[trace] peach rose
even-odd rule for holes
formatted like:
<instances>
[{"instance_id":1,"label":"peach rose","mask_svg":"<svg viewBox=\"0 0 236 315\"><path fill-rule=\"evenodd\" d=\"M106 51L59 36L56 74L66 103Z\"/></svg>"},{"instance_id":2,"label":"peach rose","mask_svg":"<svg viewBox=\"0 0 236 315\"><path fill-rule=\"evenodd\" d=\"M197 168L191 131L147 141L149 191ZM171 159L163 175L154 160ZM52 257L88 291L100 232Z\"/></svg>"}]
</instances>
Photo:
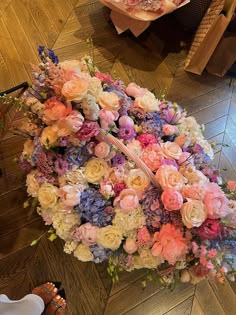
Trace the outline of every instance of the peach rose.
<instances>
[{"instance_id":1,"label":"peach rose","mask_svg":"<svg viewBox=\"0 0 236 315\"><path fill-rule=\"evenodd\" d=\"M204 185L186 185L182 190L181 192L184 198L186 199L188 198L198 200L202 200L204 197L205 193L205 189Z\"/></svg>"},{"instance_id":2,"label":"peach rose","mask_svg":"<svg viewBox=\"0 0 236 315\"><path fill-rule=\"evenodd\" d=\"M69 130L73 132L76 132L80 130L83 124L84 120L84 118L80 112L76 111L72 111L65 119L66 125Z\"/></svg>"},{"instance_id":3,"label":"peach rose","mask_svg":"<svg viewBox=\"0 0 236 315\"><path fill-rule=\"evenodd\" d=\"M175 126L167 124L165 124L162 126L162 130L164 133L164 135L169 136L171 136L177 133L178 133L178 128Z\"/></svg>"},{"instance_id":4,"label":"peach rose","mask_svg":"<svg viewBox=\"0 0 236 315\"><path fill-rule=\"evenodd\" d=\"M65 206L72 207L79 204L80 202L81 185L65 185L58 190L58 195L60 196L61 200L61 201Z\"/></svg>"},{"instance_id":5,"label":"peach rose","mask_svg":"<svg viewBox=\"0 0 236 315\"><path fill-rule=\"evenodd\" d=\"M232 191L234 191L236 188L236 181L228 181L227 184L227 188Z\"/></svg>"},{"instance_id":6,"label":"peach rose","mask_svg":"<svg viewBox=\"0 0 236 315\"><path fill-rule=\"evenodd\" d=\"M61 93L65 96L67 100L72 101L78 101L82 100L85 96L88 90L89 85L87 80L83 78L81 78L79 79L67 81L68 82L64 83Z\"/></svg>"},{"instance_id":7,"label":"peach rose","mask_svg":"<svg viewBox=\"0 0 236 315\"><path fill-rule=\"evenodd\" d=\"M163 165L157 170L156 175L156 176L163 190L165 190L171 188L175 190L179 191L184 187L186 180L178 170L174 166L170 165Z\"/></svg>"},{"instance_id":8,"label":"peach rose","mask_svg":"<svg viewBox=\"0 0 236 315\"><path fill-rule=\"evenodd\" d=\"M167 260L169 264L174 265L177 261L182 260L184 259L186 254L187 254L188 248L186 241L183 237L181 231L173 225L171 224L166 224L164 225L163 225L160 232L156 232L154 235L154 240L156 241L153 246L151 252L152 250L152 255L156 257L160 256Z\"/></svg>"},{"instance_id":9,"label":"peach rose","mask_svg":"<svg viewBox=\"0 0 236 315\"><path fill-rule=\"evenodd\" d=\"M124 250L129 254L131 255L137 251L138 247L136 241L130 238L127 238L123 246Z\"/></svg>"},{"instance_id":10,"label":"peach rose","mask_svg":"<svg viewBox=\"0 0 236 315\"><path fill-rule=\"evenodd\" d=\"M178 160L182 154L182 150L180 146L177 144L173 142L168 141L160 144L162 150L162 154L168 159L173 159Z\"/></svg>"},{"instance_id":11,"label":"peach rose","mask_svg":"<svg viewBox=\"0 0 236 315\"><path fill-rule=\"evenodd\" d=\"M161 196L161 199L166 210L172 211L174 210L178 210L182 207L183 203L183 198L181 194L173 189L168 189L164 191Z\"/></svg>"},{"instance_id":12,"label":"peach rose","mask_svg":"<svg viewBox=\"0 0 236 315\"><path fill-rule=\"evenodd\" d=\"M64 117L68 114L68 110L65 106L64 104L59 101L54 97L53 97L49 99L44 103L45 107L43 118L44 122L48 124L49 124L58 120Z\"/></svg>"},{"instance_id":13,"label":"peach rose","mask_svg":"<svg viewBox=\"0 0 236 315\"><path fill-rule=\"evenodd\" d=\"M129 96L133 96L131 97L136 98L142 96L147 92L148 92L148 90L144 88L142 88L136 84L135 83L131 83L127 86L126 91L126 92Z\"/></svg>"},{"instance_id":14,"label":"peach rose","mask_svg":"<svg viewBox=\"0 0 236 315\"><path fill-rule=\"evenodd\" d=\"M203 200L207 212L207 216L212 219L216 219L225 217L230 211L228 204L229 202L225 195L218 185L214 183L209 183L205 188L206 192Z\"/></svg>"},{"instance_id":15,"label":"peach rose","mask_svg":"<svg viewBox=\"0 0 236 315\"><path fill-rule=\"evenodd\" d=\"M97 157L102 159L108 156L108 155L110 151L110 146L105 142L101 142L95 146L94 153Z\"/></svg>"},{"instance_id":16,"label":"peach rose","mask_svg":"<svg viewBox=\"0 0 236 315\"><path fill-rule=\"evenodd\" d=\"M150 144L145 148L144 149L141 158L144 163L153 171L155 171L161 166L164 159L162 155L161 154L160 146L157 144Z\"/></svg>"},{"instance_id":17,"label":"peach rose","mask_svg":"<svg viewBox=\"0 0 236 315\"><path fill-rule=\"evenodd\" d=\"M102 108L106 110L113 111L118 111L120 107L120 103L119 98L116 93L110 92L101 92L98 98L98 102L101 107Z\"/></svg>"},{"instance_id":18,"label":"peach rose","mask_svg":"<svg viewBox=\"0 0 236 315\"><path fill-rule=\"evenodd\" d=\"M114 201L114 205L115 207L119 207L122 211L127 213L133 210L138 207L139 203L139 200L135 190L131 189L123 189L120 194Z\"/></svg>"},{"instance_id":19,"label":"peach rose","mask_svg":"<svg viewBox=\"0 0 236 315\"><path fill-rule=\"evenodd\" d=\"M202 202L198 200L190 200L183 204L183 205L181 209L180 210L182 216L182 220L184 224L187 228L198 227L206 220L207 216L207 211Z\"/></svg>"}]
</instances>

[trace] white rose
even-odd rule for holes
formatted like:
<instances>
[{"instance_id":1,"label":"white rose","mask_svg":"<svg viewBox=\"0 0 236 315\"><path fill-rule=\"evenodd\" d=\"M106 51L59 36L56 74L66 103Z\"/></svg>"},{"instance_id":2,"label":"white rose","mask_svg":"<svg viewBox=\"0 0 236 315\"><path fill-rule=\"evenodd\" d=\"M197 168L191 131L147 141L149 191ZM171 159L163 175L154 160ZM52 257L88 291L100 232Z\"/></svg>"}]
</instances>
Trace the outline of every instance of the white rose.
<instances>
[{"instance_id":1,"label":"white rose","mask_svg":"<svg viewBox=\"0 0 236 315\"><path fill-rule=\"evenodd\" d=\"M151 112L158 111L159 107L159 102L154 95L154 94L149 91L147 92L146 92L144 96L137 97L134 102L134 105L142 109L147 112Z\"/></svg>"},{"instance_id":2,"label":"white rose","mask_svg":"<svg viewBox=\"0 0 236 315\"><path fill-rule=\"evenodd\" d=\"M182 220L184 224L187 228L198 227L206 220L207 216L207 214L204 208L204 204L201 201L197 200L190 200L183 204L183 205L181 209L180 210L182 216Z\"/></svg>"},{"instance_id":3,"label":"white rose","mask_svg":"<svg viewBox=\"0 0 236 315\"><path fill-rule=\"evenodd\" d=\"M33 197L37 197L38 196L39 184L36 179L35 176L36 172L35 171L31 171L27 176L26 181L27 189L27 193Z\"/></svg>"},{"instance_id":4,"label":"white rose","mask_svg":"<svg viewBox=\"0 0 236 315\"><path fill-rule=\"evenodd\" d=\"M182 154L182 150L180 146L177 143L168 141L164 143L161 143L160 145L162 150L162 154L168 159L173 159L178 160Z\"/></svg>"},{"instance_id":5,"label":"white rose","mask_svg":"<svg viewBox=\"0 0 236 315\"><path fill-rule=\"evenodd\" d=\"M74 252L74 256L78 259L83 262L93 261L94 257L89 248L89 247L83 244L82 244L78 245L78 246Z\"/></svg>"},{"instance_id":6,"label":"white rose","mask_svg":"<svg viewBox=\"0 0 236 315\"><path fill-rule=\"evenodd\" d=\"M56 205L58 197L57 194L58 188L48 183L43 183L39 189L38 192L38 199L42 208L52 208Z\"/></svg>"},{"instance_id":7,"label":"white rose","mask_svg":"<svg viewBox=\"0 0 236 315\"><path fill-rule=\"evenodd\" d=\"M105 227L99 229L97 233L97 243L105 248L108 248L113 250L117 250L119 247L121 243L122 239L122 233L120 229L114 226L109 225Z\"/></svg>"},{"instance_id":8,"label":"white rose","mask_svg":"<svg viewBox=\"0 0 236 315\"><path fill-rule=\"evenodd\" d=\"M90 120L95 121L98 119L99 113L100 110L98 105L96 102L96 101L95 97L91 95L88 95L82 100L81 105L82 109L86 119Z\"/></svg>"}]
</instances>

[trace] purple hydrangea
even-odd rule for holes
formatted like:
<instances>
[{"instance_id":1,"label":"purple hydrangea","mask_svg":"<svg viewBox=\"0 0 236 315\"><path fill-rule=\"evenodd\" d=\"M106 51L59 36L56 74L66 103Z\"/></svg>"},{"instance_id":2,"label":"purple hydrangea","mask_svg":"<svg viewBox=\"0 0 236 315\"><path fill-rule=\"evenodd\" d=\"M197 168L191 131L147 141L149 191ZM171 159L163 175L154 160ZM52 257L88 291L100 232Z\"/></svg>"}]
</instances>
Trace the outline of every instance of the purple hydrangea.
<instances>
[{"instance_id":1,"label":"purple hydrangea","mask_svg":"<svg viewBox=\"0 0 236 315\"><path fill-rule=\"evenodd\" d=\"M82 219L95 225L101 227L110 224L113 216L114 215L103 210L110 205L109 201L104 199L103 197L97 189L93 188L88 188L83 191L80 196L80 203L77 207L77 211L80 215Z\"/></svg>"}]
</instances>

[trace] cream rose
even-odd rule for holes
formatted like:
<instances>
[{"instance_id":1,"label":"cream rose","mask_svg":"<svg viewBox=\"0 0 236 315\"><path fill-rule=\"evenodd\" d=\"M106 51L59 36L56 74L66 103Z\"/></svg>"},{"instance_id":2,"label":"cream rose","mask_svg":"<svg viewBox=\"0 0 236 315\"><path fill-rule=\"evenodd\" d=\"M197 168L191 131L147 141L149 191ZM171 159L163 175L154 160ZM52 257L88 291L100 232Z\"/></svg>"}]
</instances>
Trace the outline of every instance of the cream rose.
<instances>
[{"instance_id":1,"label":"cream rose","mask_svg":"<svg viewBox=\"0 0 236 315\"><path fill-rule=\"evenodd\" d=\"M146 175L145 174L145 173L138 169L133 169L132 171L131 169L126 179L126 184L128 188L135 190L138 194L139 195L143 192L148 185L149 185L150 181Z\"/></svg>"},{"instance_id":2,"label":"cream rose","mask_svg":"<svg viewBox=\"0 0 236 315\"><path fill-rule=\"evenodd\" d=\"M120 229L114 226L108 225L108 226L100 228L97 232L97 243L105 248L108 248L112 250L117 250L119 247L121 243L122 239L122 233Z\"/></svg>"},{"instance_id":3,"label":"cream rose","mask_svg":"<svg viewBox=\"0 0 236 315\"><path fill-rule=\"evenodd\" d=\"M180 210L182 216L182 220L184 224L187 228L198 227L206 220L207 216L206 209L205 211L204 205L201 201L197 200L190 200L183 204L183 205L181 209Z\"/></svg>"},{"instance_id":4,"label":"cream rose","mask_svg":"<svg viewBox=\"0 0 236 315\"><path fill-rule=\"evenodd\" d=\"M146 94L142 96L136 98L134 102L134 105L142 109L147 112L153 112L158 110L159 108L159 102L154 95L154 94L148 91L148 92L144 93Z\"/></svg>"},{"instance_id":5,"label":"cream rose","mask_svg":"<svg viewBox=\"0 0 236 315\"><path fill-rule=\"evenodd\" d=\"M95 99L98 99L99 95L103 92L103 90L101 82L98 78L94 77L92 77L89 82L89 84L88 93L95 97Z\"/></svg>"},{"instance_id":6,"label":"cream rose","mask_svg":"<svg viewBox=\"0 0 236 315\"><path fill-rule=\"evenodd\" d=\"M175 190L179 191L184 187L186 180L183 176L174 166L170 165L163 165L157 170L156 175L157 179L164 191L165 190L170 188L171 189L175 189Z\"/></svg>"},{"instance_id":7,"label":"cream rose","mask_svg":"<svg viewBox=\"0 0 236 315\"><path fill-rule=\"evenodd\" d=\"M56 205L58 198L57 194L58 188L48 183L43 183L39 189L38 192L38 199L40 204L42 208L52 208Z\"/></svg>"},{"instance_id":8,"label":"cream rose","mask_svg":"<svg viewBox=\"0 0 236 315\"><path fill-rule=\"evenodd\" d=\"M79 79L69 81L64 84L61 93L65 96L67 100L72 101L72 100L77 101L78 101L82 100L85 96L88 90L89 85L87 80L83 78L77 78Z\"/></svg>"},{"instance_id":9,"label":"cream rose","mask_svg":"<svg viewBox=\"0 0 236 315\"><path fill-rule=\"evenodd\" d=\"M33 171L30 172L27 176L26 181L27 189L27 193L33 197L37 197L38 196L39 184L36 179L35 177L36 173L37 172L33 170Z\"/></svg>"},{"instance_id":10,"label":"cream rose","mask_svg":"<svg viewBox=\"0 0 236 315\"><path fill-rule=\"evenodd\" d=\"M56 145L58 138L58 127L55 125L51 126L49 126L44 128L42 133L40 139L41 144L47 148L47 149L55 145Z\"/></svg>"},{"instance_id":11,"label":"cream rose","mask_svg":"<svg viewBox=\"0 0 236 315\"><path fill-rule=\"evenodd\" d=\"M115 93L111 92L101 92L98 98L98 102L101 107L102 108L106 110L114 111L118 111L120 107L119 97Z\"/></svg>"},{"instance_id":12,"label":"cream rose","mask_svg":"<svg viewBox=\"0 0 236 315\"><path fill-rule=\"evenodd\" d=\"M74 256L78 259L83 262L86 262L93 261L94 257L88 246L84 245L85 244L82 244L78 245L78 246L74 252Z\"/></svg>"},{"instance_id":13,"label":"cream rose","mask_svg":"<svg viewBox=\"0 0 236 315\"><path fill-rule=\"evenodd\" d=\"M108 164L103 160L98 158L91 158L87 163L85 167L84 175L88 182L95 184L98 184L103 178L108 168Z\"/></svg>"},{"instance_id":14,"label":"cream rose","mask_svg":"<svg viewBox=\"0 0 236 315\"><path fill-rule=\"evenodd\" d=\"M162 143L160 144L163 156L167 158L168 159L173 159L178 160L182 154L182 150L180 146L176 143L167 141L168 142Z\"/></svg>"}]
</instances>

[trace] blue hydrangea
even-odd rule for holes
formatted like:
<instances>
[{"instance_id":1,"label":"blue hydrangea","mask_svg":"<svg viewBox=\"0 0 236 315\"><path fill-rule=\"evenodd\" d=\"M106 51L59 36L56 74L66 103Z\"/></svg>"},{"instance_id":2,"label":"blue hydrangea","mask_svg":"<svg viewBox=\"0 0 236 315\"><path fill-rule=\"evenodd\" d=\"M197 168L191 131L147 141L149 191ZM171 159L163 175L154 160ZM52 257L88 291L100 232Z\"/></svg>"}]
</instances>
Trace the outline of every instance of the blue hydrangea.
<instances>
[{"instance_id":1,"label":"blue hydrangea","mask_svg":"<svg viewBox=\"0 0 236 315\"><path fill-rule=\"evenodd\" d=\"M162 120L160 116L157 112L152 112L154 113L148 113L146 114L146 118L144 122L143 121L141 125L142 127L143 133L150 133L155 135L157 139L163 136L162 127Z\"/></svg>"},{"instance_id":2,"label":"blue hydrangea","mask_svg":"<svg viewBox=\"0 0 236 315\"><path fill-rule=\"evenodd\" d=\"M112 250L108 249L106 249L103 247L99 245L94 245L90 247L90 249L93 254L94 258L94 262L97 263L102 263L104 261L108 260L108 259L112 254Z\"/></svg>"},{"instance_id":3,"label":"blue hydrangea","mask_svg":"<svg viewBox=\"0 0 236 315\"><path fill-rule=\"evenodd\" d=\"M112 219L113 215L105 211L105 208L110 205L109 201L105 200L98 190L94 188L89 188L84 190L81 194L80 199L80 203L77 207L77 211L83 220L92 224L100 227L105 226L110 224Z\"/></svg>"},{"instance_id":4,"label":"blue hydrangea","mask_svg":"<svg viewBox=\"0 0 236 315\"><path fill-rule=\"evenodd\" d=\"M84 146L80 147L73 147L68 150L66 154L67 156L67 161L70 163L68 164L76 165L79 167L84 165L85 162L88 161L91 155L89 153L85 144Z\"/></svg>"}]
</instances>

